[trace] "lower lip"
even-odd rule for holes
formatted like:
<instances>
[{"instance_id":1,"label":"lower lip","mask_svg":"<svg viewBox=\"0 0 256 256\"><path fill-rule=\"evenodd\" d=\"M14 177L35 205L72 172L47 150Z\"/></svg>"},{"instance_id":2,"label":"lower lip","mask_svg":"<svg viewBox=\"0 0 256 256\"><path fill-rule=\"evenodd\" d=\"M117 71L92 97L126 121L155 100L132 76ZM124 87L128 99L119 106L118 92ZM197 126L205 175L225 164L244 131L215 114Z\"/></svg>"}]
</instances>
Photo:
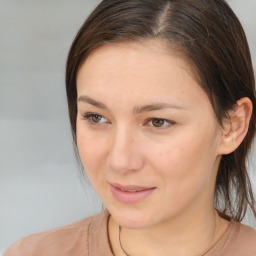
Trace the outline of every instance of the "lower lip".
<instances>
[{"instance_id":1,"label":"lower lip","mask_svg":"<svg viewBox=\"0 0 256 256\"><path fill-rule=\"evenodd\" d=\"M114 197L119 201L125 203L135 203L139 202L149 196L156 188L152 188L143 190L136 192L129 192L121 190L111 185L110 184L111 190L111 191Z\"/></svg>"}]
</instances>

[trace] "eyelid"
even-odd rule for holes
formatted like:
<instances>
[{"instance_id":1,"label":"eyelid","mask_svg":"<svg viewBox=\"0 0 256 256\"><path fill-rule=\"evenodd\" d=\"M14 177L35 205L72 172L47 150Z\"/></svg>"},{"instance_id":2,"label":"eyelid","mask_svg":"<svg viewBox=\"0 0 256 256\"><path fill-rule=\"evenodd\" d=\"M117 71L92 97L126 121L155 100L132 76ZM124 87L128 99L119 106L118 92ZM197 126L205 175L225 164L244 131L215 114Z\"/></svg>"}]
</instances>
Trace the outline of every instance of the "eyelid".
<instances>
[{"instance_id":1,"label":"eyelid","mask_svg":"<svg viewBox=\"0 0 256 256\"><path fill-rule=\"evenodd\" d=\"M148 126L151 128L159 130L168 128L176 124L176 122L168 119L155 117L150 117L152 118L147 118L145 122L144 121L144 125ZM93 125L98 126L103 125L107 123L110 123L104 116L98 113L94 112L88 112L84 114L82 114L82 119L86 121L91 125ZM159 126L159 127L152 125L148 124L153 121L156 120L164 121L166 123L162 126ZM94 116L99 116L105 120L104 122L100 121L101 122L95 122L92 120L90 119Z\"/></svg>"},{"instance_id":2,"label":"eyelid","mask_svg":"<svg viewBox=\"0 0 256 256\"><path fill-rule=\"evenodd\" d=\"M168 124L167 125L159 127L152 125L148 125L152 128L158 129L162 129L169 128L169 127L174 125L177 123L174 121L163 118L151 117L153 118L148 118L145 123L145 124L149 124L148 123L153 121L154 120L159 120L164 121Z\"/></svg>"},{"instance_id":3,"label":"eyelid","mask_svg":"<svg viewBox=\"0 0 256 256\"><path fill-rule=\"evenodd\" d=\"M92 118L94 116L99 116L105 119L106 120L107 120L103 115L93 112L87 112L89 113L82 114L82 119L86 121L91 125L101 125L109 122L98 122L98 123L91 120L90 118Z\"/></svg>"}]
</instances>

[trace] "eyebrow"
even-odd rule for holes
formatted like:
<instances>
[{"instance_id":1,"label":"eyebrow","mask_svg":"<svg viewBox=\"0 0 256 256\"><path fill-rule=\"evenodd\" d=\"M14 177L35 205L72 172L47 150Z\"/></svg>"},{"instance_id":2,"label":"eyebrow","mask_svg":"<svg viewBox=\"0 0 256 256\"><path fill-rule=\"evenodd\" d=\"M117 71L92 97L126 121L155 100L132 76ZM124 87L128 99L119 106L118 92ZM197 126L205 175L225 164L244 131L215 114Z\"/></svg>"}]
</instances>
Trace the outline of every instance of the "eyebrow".
<instances>
[{"instance_id":1,"label":"eyebrow","mask_svg":"<svg viewBox=\"0 0 256 256\"><path fill-rule=\"evenodd\" d=\"M141 106L136 106L133 111L135 114L139 114L143 112L147 112L159 110L170 108L175 109L185 110L185 108L180 106L176 104L160 103L151 103L153 104L149 104Z\"/></svg>"},{"instance_id":2,"label":"eyebrow","mask_svg":"<svg viewBox=\"0 0 256 256\"><path fill-rule=\"evenodd\" d=\"M149 104L140 106L135 106L133 110L133 113L138 114L145 112L147 112L165 109L168 108L183 110L185 110L185 108L181 106L176 104L162 103L151 103L153 104ZM83 95L79 97L77 101L80 102L85 102L94 106L101 109L108 110L109 110L107 106L103 103L99 101L93 99L87 96Z\"/></svg>"},{"instance_id":3,"label":"eyebrow","mask_svg":"<svg viewBox=\"0 0 256 256\"><path fill-rule=\"evenodd\" d=\"M90 104L96 107L101 109L105 109L108 110L107 106L101 102L95 100L87 96L83 95L81 96L77 99L78 103L79 101L81 102L85 102Z\"/></svg>"}]
</instances>

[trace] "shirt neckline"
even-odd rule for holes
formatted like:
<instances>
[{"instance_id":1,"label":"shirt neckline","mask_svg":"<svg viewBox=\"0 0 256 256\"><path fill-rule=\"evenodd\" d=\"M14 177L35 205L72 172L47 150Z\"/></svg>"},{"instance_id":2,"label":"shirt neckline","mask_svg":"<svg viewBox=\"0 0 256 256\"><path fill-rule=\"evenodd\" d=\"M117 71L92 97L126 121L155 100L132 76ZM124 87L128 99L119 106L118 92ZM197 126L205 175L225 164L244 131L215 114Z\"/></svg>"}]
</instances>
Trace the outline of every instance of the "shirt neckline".
<instances>
[{"instance_id":1,"label":"shirt neckline","mask_svg":"<svg viewBox=\"0 0 256 256\"><path fill-rule=\"evenodd\" d=\"M102 212L94 216L90 224L88 234L88 256L99 255L110 256L114 256L113 252L112 252L109 240L108 231L108 222L110 214L105 207ZM235 231L235 227L238 221L231 219L230 223L226 230L215 244L204 254L201 256L219 256L225 249L231 241Z\"/></svg>"}]
</instances>

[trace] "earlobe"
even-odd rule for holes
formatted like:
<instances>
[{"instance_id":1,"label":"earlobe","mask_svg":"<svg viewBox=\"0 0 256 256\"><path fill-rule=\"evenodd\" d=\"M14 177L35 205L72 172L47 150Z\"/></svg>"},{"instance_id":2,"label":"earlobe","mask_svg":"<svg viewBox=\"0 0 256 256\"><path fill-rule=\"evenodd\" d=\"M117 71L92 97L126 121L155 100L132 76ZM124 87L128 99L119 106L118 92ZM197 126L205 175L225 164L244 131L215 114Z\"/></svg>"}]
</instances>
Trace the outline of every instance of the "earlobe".
<instances>
[{"instance_id":1,"label":"earlobe","mask_svg":"<svg viewBox=\"0 0 256 256\"><path fill-rule=\"evenodd\" d=\"M229 112L229 118L226 122L222 131L220 147L219 148L219 155L223 155L231 153L241 144L247 133L252 113L253 108L252 103L250 99L246 97L239 99L232 109Z\"/></svg>"}]
</instances>

